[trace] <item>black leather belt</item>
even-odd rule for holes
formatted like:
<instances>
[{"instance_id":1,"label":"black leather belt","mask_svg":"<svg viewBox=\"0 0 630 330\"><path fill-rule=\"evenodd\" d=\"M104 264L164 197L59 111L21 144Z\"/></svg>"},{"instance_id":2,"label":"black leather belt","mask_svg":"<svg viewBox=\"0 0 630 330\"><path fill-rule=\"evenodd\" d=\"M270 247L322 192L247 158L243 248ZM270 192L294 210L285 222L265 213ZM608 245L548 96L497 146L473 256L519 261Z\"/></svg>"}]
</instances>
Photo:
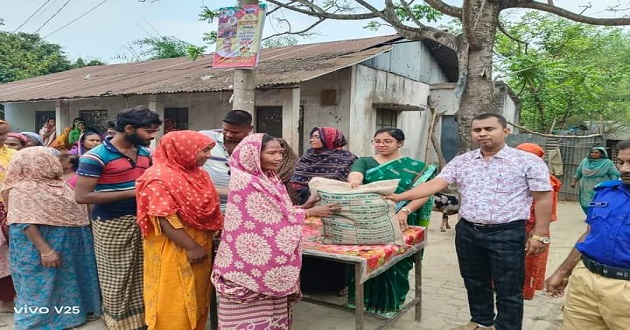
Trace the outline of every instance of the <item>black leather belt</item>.
<instances>
[{"instance_id":1,"label":"black leather belt","mask_svg":"<svg viewBox=\"0 0 630 330\"><path fill-rule=\"evenodd\" d=\"M597 262L591 259L587 255L582 254L582 260L587 269L596 274L609 278L615 279L630 280L630 268L623 268L608 266Z\"/></svg>"},{"instance_id":2,"label":"black leather belt","mask_svg":"<svg viewBox=\"0 0 630 330\"><path fill-rule=\"evenodd\" d=\"M471 222L465 219L466 218L461 218L462 222L467 225L472 227L477 230L484 232L489 232L503 230L516 229L514 228L524 227L526 223L526 220L517 220L499 224L483 224Z\"/></svg>"}]
</instances>

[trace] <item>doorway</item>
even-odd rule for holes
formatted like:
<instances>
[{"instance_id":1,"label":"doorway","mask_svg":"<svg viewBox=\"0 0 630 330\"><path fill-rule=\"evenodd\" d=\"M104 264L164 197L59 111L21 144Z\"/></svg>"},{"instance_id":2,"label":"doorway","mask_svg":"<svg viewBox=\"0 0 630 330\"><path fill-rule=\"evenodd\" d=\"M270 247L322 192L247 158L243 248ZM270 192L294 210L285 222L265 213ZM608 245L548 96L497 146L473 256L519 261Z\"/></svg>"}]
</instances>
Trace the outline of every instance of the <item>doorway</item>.
<instances>
[{"instance_id":1,"label":"doorway","mask_svg":"<svg viewBox=\"0 0 630 330\"><path fill-rule=\"evenodd\" d=\"M35 127L33 131L33 132L38 133L47 121L49 119L56 119L56 111L36 111L35 114Z\"/></svg>"},{"instance_id":2,"label":"doorway","mask_svg":"<svg viewBox=\"0 0 630 330\"><path fill-rule=\"evenodd\" d=\"M262 107L256 107L256 132L261 133L266 133L274 137L282 138L282 133L283 129L282 122L282 106L264 106Z\"/></svg>"}]
</instances>

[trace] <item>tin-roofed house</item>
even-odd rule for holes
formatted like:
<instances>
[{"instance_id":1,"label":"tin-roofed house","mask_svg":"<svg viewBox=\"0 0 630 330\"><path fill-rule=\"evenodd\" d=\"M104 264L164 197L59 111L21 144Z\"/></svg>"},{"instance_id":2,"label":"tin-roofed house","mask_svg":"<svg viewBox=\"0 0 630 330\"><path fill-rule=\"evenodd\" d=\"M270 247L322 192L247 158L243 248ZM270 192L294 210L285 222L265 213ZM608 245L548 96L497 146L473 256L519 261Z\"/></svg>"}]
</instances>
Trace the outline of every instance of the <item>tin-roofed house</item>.
<instances>
[{"instance_id":1,"label":"tin-roofed house","mask_svg":"<svg viewBox=\"0 0 630 330\"><path fill-rule=\"evenodd\" d=\"M396 35L369 38L300 45L262 50L256 76L256 94L255 130L284 138L297 150L302 151L308 146L308 134L314 126L333 126L342 130L348 138L350 150L359 155L371 155L373 151L370 141L375 130L384 127L397 127L406 132L407 140L402 153L420 159L425 159L431 115L427 110L431 84L455 83L458 77L457 58L454 51L432 41L410 41ZM104 128L106 120L113 119L120 110L141 104L147 105L175 123L178 129L202 130L220 128L223 114L231 109L233 69L212 69L212 57L208 56L192 61L186 58L167 59L81 68L0 85L0 102L5 106L5 116L15 131L38 131L48 117L56 117L59 131L70 126L74 117L85 118L89 127Z\"/></svg>"}]
</instances>

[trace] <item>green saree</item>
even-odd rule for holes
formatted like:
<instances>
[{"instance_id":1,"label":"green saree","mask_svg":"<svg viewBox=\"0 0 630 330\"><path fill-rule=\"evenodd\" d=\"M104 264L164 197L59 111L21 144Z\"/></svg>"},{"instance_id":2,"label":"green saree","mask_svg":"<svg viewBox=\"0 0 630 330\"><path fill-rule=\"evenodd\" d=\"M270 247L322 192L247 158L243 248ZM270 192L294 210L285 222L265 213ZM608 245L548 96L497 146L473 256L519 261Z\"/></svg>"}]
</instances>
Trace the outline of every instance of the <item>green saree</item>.
<instances>
[{"instance_id":1,"label":"green saree","mask_svg":"<svg viewBox=\"0 0 630 330\"><path fill-rule=\"evenodd\" d=\"M382 314L387 316L399 311L405 301L408 292L410 288L408 275L413 266L413 258L406 258L380 275L365 282L364 287L364 301L366 311ZM396 193L401 193L433 178L437 167L408 157L404 157L381 165L372 157L361 157L354 164L351 171L364 173L364 184L382 180L401 179ZM433 201L432 196L423 207L408 216L407 223L410 225L427 227L429 223ZM354 281L354 275L351 274L348 299L349 305L353 306L355 302ZM399 202L396 207L397 211L408 203L406 202Z\"/></svg>"}]
</instances>

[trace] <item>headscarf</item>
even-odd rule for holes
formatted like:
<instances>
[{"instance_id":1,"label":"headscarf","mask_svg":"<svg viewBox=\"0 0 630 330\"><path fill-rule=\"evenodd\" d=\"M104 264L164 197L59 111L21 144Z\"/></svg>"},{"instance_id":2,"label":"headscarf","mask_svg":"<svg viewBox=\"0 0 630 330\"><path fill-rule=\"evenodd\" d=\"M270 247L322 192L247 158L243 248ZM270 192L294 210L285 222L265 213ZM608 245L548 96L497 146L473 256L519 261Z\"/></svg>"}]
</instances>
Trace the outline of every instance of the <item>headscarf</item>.
<instances>
[{"instance_id":1,"label":"headscarf","mask_svg":"<svg viewBox=\"0 0 630 330\"><path fill-rule=\"evenodd\" d=\"M346 138L340 130L330 127L316 127L311 132L311 136L313 132L318 131L324 148L318 149L309 148L301 158L295 168L294 174L291 181L306 186L312 177L322 177L342 181L346 181L350 171L350 167L358 157L350 152L342 149L347 143Z\"/></svg>"},{"instance_id":2,"label":"headscarf","mask_svg":"<svg viewBox=\"0 0 630 330\"><path fill-rule=\"evenodd\" d=\"M46 121L40 131L39 135L35 134L39 137L39 141L41 141L41 145L48 146L52 146L54 143L56 139L56 125L50 125L50 120L54 118L51 118L47 120ZM43 135L47 135L44 142L44 140Z\"/></svg>"},{"instance_id":3,"label":"headscarf","mask_svg":"<svg viewBox=\"0 0 630 330\"><path fill-rule=\"evenodd\" d=\"M54 143L51 147L52 147L58 150L67 150L71 149L71 145L69 142L69 136L71 129L67 126L62 133L62 134L57 137Z\"/></svg>"},{"instance_id":4,"label":"headscarf","mask_svg":"<svg viewBox=\"0 0 630 330\"><path fill-rule=\"evenodd\" d=\"M53 144L55 139L56 139L56 135L55 134L51 135L52 139L51 142L45 145L44 145L44 141L41 136L33 132L21 132L21 134L29 138L35 142L36 142L36 146L50 146L49 144Z\"/></svg>"},{"instance_id":5,"label":"headscarf","mask_svg":"<svg viewBox=\"0 0 630 330\"><path fill-rule=\"evenodd\" d=\"M263 172L260 160L263 134L252 134L243 139L235 149L230 159L231 177L224 229L214 265L215 281L217 277L236 283L240 287L269 296L281 297L299 292L299 277L301 265L301 240L304 211L293 206L284 186L276 172ZM217 290L222 291L220 285Z\"/></svg>"},{"instance_id":6,"label":"headscarf","mask_svg":"<svg viewBox=\"0 0 630 330\"><path fill-rule=\"evenodd\" d=\"M208 146L212 147L216 144L211 138L194 131L187 130L168 133L161 139L156 151L153 155L153 165L142 174L136 181L137 197L137 220L142 232L145 236L153 229L149 217L168 217L176 214L182 222L196 229L209 231L220 230L223 224L223 217L220 211L218 194L207 173L196 162L196 154Z\"/></svg>"},{"instance_id":7,"label":"headscarf","mask_svg":"<svg viewBox=\"0 0 630 330\"><path fill-rule=\"evenodd\" d=\"M594 176L597 177L601 177L606 176L611 166L614 168L614 165L610 159L608 159L608 155L606 149L603 147L595 147L590 150L588 156L581 161L582 175L588 177ZM591 157L591 152L595 150L598 151L602 154L602 157L596 159Z\"/></svg>"},{"instance_id":8,"label":"headscarf","mask_svg":"<svg viewBox=\"0 0 630 330\"><path fill-rule=\"evenodd\" d=\"M88 225L88 219L87 206L76 204L73 191L64 182L62 178L63 170L59 159L50 152L49 148L38 146L24 149L15 154L10 163L5 181L0 191L2 198L8 205L8 223L38 224L54 226L71 227L82 227Z\"/></svg>"},{"instance_id":9,"label":"headscarf","mask_svg":"<svg viewBox=\"0 0 630 330\"><path fill-rule=\"evenodd\" d=\"M81 135L79 139L76 147L74 147L70 150L70 154L75 155L80 157L88 151L90 151L85 149L84 143L87 137L91 135L95 135L100 137L101 136L97 133L89 131L82 134Z\"/></svg>"},{"instance_id":10,"label":"headscarf","mask_svg":"<svg viewBox=\"0 0 630 330\"><path fill-rule=\"evenodd\" d=\"M72 145L79 140L80 137L83 133L78 127L79 124L82 123L86 126L87 124L84 122L86 121L78 120L74 122L73 127L69 134L68 139L70 145ZM87 131L87 127L85 127L84 131Z\"/></svg>"},{"instance_id":11,"label":"headscarf","mask_svg":"<svg viewBox=\"0 0 630 330\"><path fill-rule=\"evenodd\" d=\"M13 149L7 147L6 145L2 144L0 147L0 183L4 181L9 164L11 159L17 151ZM5 125L9 130L10 128L9 123L3 120L0 120L0 125Z\"/></svg>"},{"instance_id":12,"label":"headscarf","mask_svg":"<svg viewBox=\"0 0 630 330\"><path fill-rule=\"evenodd\" d=\"M296 164L299 159L297 155L287 142L287 141L281 138L275 139L278 141L283 149L282 155L283 157L282 161L277 171L279 177L287 189L287 191L293 202L295 204L297 203L298 197L290 182Z\"/></svg>"},{"instance_id":13,"label":"headscarf","mask_svg":"<svg viewBox=\"0 0 630 330\"><path fill-rule=\"evenodd\" d=\"M8 137L12 137L17 139L21 141L23 145L24 146L28 145L29 139L23 135L19 133L16 133L12 132L8 134Z\"/></svg>"},{"instance_id":14,"label":"headscarf","mask_svg":"<svg viewBox=\"0 0 630 330\"><path fill-rule=\"evenodd\" d=\"M552 212L551 221L557 220L557 212L558 194L562 186L562 182L555 176L550 174L550 183L552 187L553 191ZM545 153L544 149L540 146L536 144L532 143L522 143L517 146L516 149L531 153L541 158L544 158ZM534 204L532 206L532 210L530 220L531 222L535 222Z\"/></svg>"},{"instance_id":15,"label":"headscarf","mask_svg":"<svg viewBox=\"0 0 630 330\"><path fill-rule=\"evenodd\" d=\"M515 148L517 149L531 153L541 158L543 158L545 154L545 152L543 148L537 144L531 143L521 143Z\"/></svg>"}]
</instances>

